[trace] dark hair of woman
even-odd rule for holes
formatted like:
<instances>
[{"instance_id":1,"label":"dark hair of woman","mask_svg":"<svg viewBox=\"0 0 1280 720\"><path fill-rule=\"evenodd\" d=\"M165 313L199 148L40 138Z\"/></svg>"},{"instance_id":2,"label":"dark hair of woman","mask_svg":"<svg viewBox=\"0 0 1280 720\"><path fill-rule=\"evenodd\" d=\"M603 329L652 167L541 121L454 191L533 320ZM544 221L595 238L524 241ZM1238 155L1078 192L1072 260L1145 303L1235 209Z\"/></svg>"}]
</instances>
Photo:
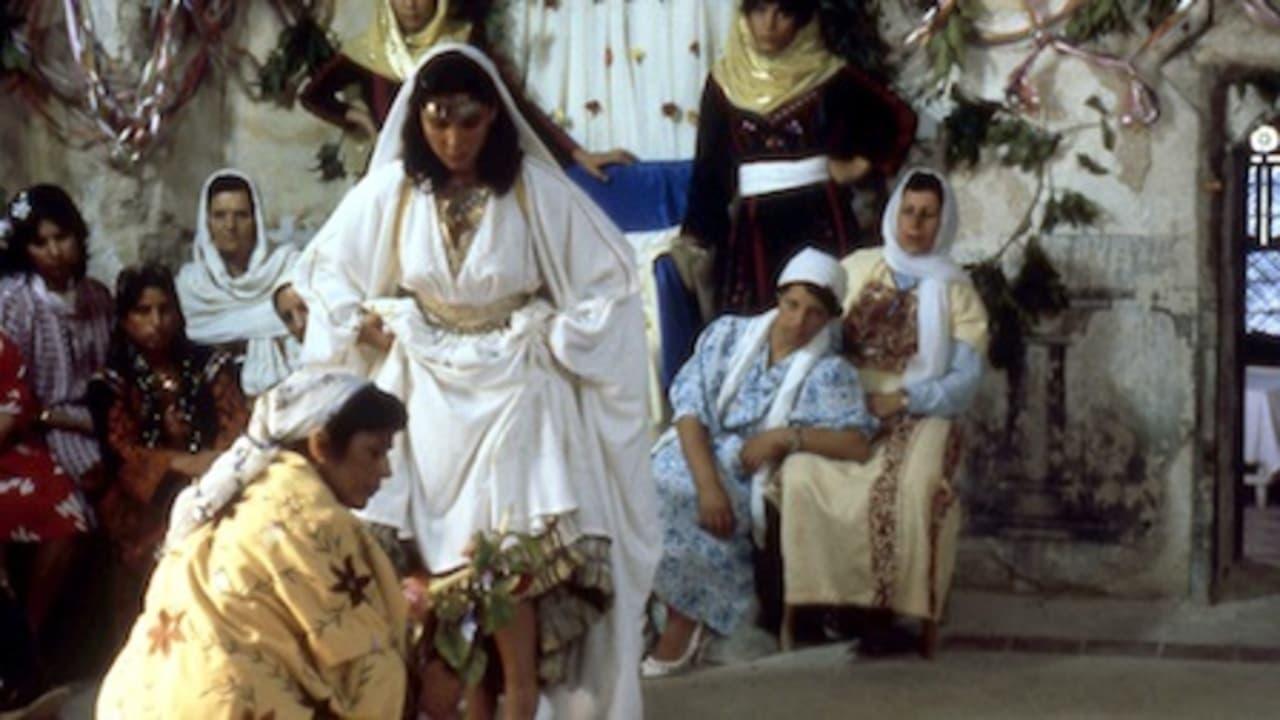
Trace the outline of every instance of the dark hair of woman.
<instances>
[{"instance_id":1,"label":"dark hair of woman","mask_svg":"<svg viewBox=\"0 0 1280 720\"><path fill-rule=\"evenodd\" d=\"M257 210L253 207L254 197L251 186L245 179L234 175L219 175L210 182L205 201L207 207L216 195L229 192L243 192L249 199L251 210Z\"/></svg>"},{"instance_id":2,"label":"dark hair of woman","mask_svg":"<svg viewBox=\"0 0 1280 720\"><path fill-rule=\"evenodd\" d=\"M940 210L945 200L945 192L941 181L936 177L928 173L915 172L910 175L903 187L903 192L911 191L916 192L931 192L937 197Z\"/></svg>"},{"instance_id":3,"label":"dark hair of woman","mask_svg":"<svg viewBox=\"0 0 1280 720\"><path fill-rule=\"evenodd\" d=\"M34 270L27 247L38 238L39 227L42 221L49 221L74 238L80 251L80 258L73 275L77 281L84 278L87 270L88 252L87 245L88 227L74 202L62 188L51 184L37 184L21 192L10 202L7 216L12 225L12 231L3 254L3 263L0 267L2 274L27 274ZM29 207L23 218L15 214L15 208L21 205Z\"/></svg>"},{"instance_id":4,"label":"dark hair of woman","mask_svg":"<svg viewBox=\"0 0 1280 720\"><path fill-rule=\"evenodd\" d=\"M434 186L443 186L450 179L450 172L430 147L423 133L421 122L422 110L430 99L456 95L466 95L485 105L496 109L495 119L477 161L476 174L479 180L500 195L510 191L519 173L523 156L516 127L491 79L481 67L461 53L449 52L432 59L416 75L402 134L405 173L416 183L429 183Z\"/></svg>"},{"instance_id":5,"label":"dark hair of woman","mask_svg":"<svg viewBox=\"0 0 1280 720\"><path fill-rule=\"evenodd\" d=\"M178 318L178 325L174 341L186 341L185 318L181 311L173 274L166 265L152 262L127 267L122 270L117 277L115 292L115 314L116 320L114 344L116 338L127 341L123 336L122 324L130 311L136 306L146 289L156 289L165 294L173 304Z\"/></svg>"},{"instance_id":6,"label":"dark hair of woman","mask_svg":"<svg viewBox=\"0 0 1280 720\"><path fill-rule=\"evenodd\" d=\"M818 9L818 0L743 0L741 12L745 15L768 5L777 5L780 12L794 19L797 27L802 27L812 20Z\"/></svg>"},{"instance_id":7,"label":"dark hair of woman","mask_svg":"<svg viewBox=\"0 0 1280 720\"><path fill-rule=\"evenodd\" d=\"M330 446L340 457L344 456L354 435L360 432L398 432L406 427L407 415L405 407L399 399L381 390L371 383L356 391L326 423L324 429L329 438Z\"/></svg>"},{"instance_id":8,"label":"dark hair of woman","mask_svg":"<svg viewBox=\"0 0 1280 720\"><path fill-rule=\"evenodd\" d=\"M483 25L493 5L493 0L471 0L467 1L450 3L449 17L474 23L477 28L483 31Z\"/></svg>"},{"instance_id":9,"label":"dark hair of woman","mask_svg":"<svg viewBox=\"0 0 1280 720\"><path fill-rule=\"evenodd\" d=\"M788 283L778 288L779 296L794 286L799 286L808 292L811 296L820 301L832 317L838 317L841 313L841 301L830 288L806 282L799 281Z\"/></svg>"},{"instance_id":10,"label":"dark hair of woman","mask_svg":"<svg viewBox=\"0 0 1280 720\"><path fill-rule=\"evenodd\" d=\"M205 448L205 441L213 439L217 432L217 419L210 385L214 377L230 360L229 356L190 341L186 335L185 322L171 272L164 264L146 263L128 267L121 271L116 282L116 322L108 352L106 367L108 376L114 375L124 387L135 387L141 394L139 417L142 443L152 448L158 445L162 430L162 411L157 377L124 328L125 320L149 288L165 293L178 316L170 348L170 357L179 370L181 377L179 406L190 418L191 432L185 443L191 453ZM100 395L101 387L91 390L91 405L97 406L94 413L103 415L111 397Z\"/></svg>"}]
</instances>

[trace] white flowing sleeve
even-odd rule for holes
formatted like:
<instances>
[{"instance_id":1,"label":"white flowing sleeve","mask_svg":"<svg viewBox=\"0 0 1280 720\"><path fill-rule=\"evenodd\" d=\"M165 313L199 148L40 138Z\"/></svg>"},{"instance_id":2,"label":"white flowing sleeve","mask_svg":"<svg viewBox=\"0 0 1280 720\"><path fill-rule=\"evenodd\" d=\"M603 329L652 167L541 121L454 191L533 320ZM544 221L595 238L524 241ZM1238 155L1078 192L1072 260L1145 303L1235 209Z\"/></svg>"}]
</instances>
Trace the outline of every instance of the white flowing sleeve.
<instances>
[{"instance_id":1,"label":"white flowing sleeve","mask_svg":"<svg viewBox=\"0 0 1280 720\"><path fill-rule=\"evenodd\" d=\"M599 453L607 479L603 484L604 528L582 528L585 533L603 531L611 537L616 604L606 623L587 642L611 660L588 663L577 685L592 688L592 710L582 716L632 717L642 701L633 663L643 652L642 633L644 607L661 549L656 493L650 469L647 403L647 355L640 289L633 253L616 227L570 182L527 157L524 172L525 209L533 228L538 264L556 312L548 328L549 351L575 381L586 437L580 453ZM567 707L574 704L572 697L558 697Z\"/></svg>"},{"instance_id":2,"label":"white flowing sleeve","mask_svg":"<svg viewBox=\"0 0 1280 720\"><path fill-rule=\"evenodd\" d=\"M399 273L394 227L404 175L400 163L392 163L372 172L349 191L298 260L294 287L307 304L309 313L301 357L303 365L320 364L344 365L362 370L365 360L357 348L356 340L360 319L359 308L367 300L392 293Z\"/></svg>"}]
</instances>

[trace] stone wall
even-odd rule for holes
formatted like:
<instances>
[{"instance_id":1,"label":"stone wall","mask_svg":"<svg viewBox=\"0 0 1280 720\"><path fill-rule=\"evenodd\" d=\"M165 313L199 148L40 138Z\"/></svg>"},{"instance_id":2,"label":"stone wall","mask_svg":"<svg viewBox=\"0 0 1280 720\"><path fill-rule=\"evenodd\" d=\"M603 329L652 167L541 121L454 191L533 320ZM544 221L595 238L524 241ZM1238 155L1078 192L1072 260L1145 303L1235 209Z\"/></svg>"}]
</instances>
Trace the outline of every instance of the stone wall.
<instances>
[{"instance_id":1,"label":"stone wall","mask_svg":"<svg viewBox=\"0 0 1280 720\"><path fill-rule=\"evenodd\" d=\"M1122 130L1113 154L1101 146L1101 134L1091 129L1069 133L1051 174L1057 187L1084 192L1106 212L1096 231L1059 230L1041 239L1043 248L1062 272L1070 294L1070 307L1061 316L1038 326L1028 341L1028 367L1020 387L1012 388L1002 373L989 373L970 425L970 451L963 483L970 517L957 577L964 584L1033 591L1206 597L1209 584L1214 470L1202 451L1219 447L1214 389L1217 381L1217 246L1223 238L1212 224L1215 181L1221 180L1213 142L1234 128L1214 128L1213 88L1218 77L1232 66L1280 70L1277 37L1251 23L1233 6L1220 7L1215 22L1193 47L1149 75L1160 95L1162 115L1155 127ZM1035 186L1028 174L987 163L976 171L954 174L964 219L959 254L974 258L993 252L1014 227ZM1074 59L1044 58L1032 79L1051 97L1041 112L1052 129L1092 123L1098 117L1084 102L1094 94L1113 110L1119 85ZM1022 55L1001 50L984 52L969 91L984 98L1000 97L1005 76ZM1098 177L1077 167L1075 154L1085 153L1111 171ZM1232 121L1240 127L1252 109L1239 102Z\"/></svg>"},{"instance_id":2,"label":"stone wall","mask_svg":"<svg viewBox=\"0 0 1280 720\"><path fill-rule=\"evenodd\" d=\"M339 132L297 107L283 108L254 100L242 82L231 77L225 67L214 65L195 97L169 121L164 138L141 163L128 168L110 163L101 144L83 149L65 144L13 97L0 97L0 148L7 160L0 167L0 187L15 188L37 182L53 182L71 188L92 228L90 273L110 284L120 266L141 259L165 260L177 265L189 257L198 192L207 175L222 167L238 167L257 180L263 193L268 226L295 225L300 240L319 226L352 181L323 182L312 169L320 144L337 139ZM268 57L281 26L269 3L243 3L228 36L260 59ZM143 37L129 29L137 26L130 18L132 3L92 2L95 20L113 53L137 56ZM332 28L337 36L347 36L363 26L363 3L338 3Z\"/></svg>"}]
</instances>

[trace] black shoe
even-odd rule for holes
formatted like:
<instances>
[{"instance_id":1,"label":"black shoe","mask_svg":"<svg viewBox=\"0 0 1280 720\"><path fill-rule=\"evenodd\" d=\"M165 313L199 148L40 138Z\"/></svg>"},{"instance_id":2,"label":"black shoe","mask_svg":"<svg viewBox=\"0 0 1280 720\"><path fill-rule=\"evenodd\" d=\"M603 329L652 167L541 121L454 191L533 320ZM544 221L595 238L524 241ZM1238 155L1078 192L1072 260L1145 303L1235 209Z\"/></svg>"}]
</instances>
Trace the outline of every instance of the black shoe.
<instances>
[{"instance_id":1,"label":"black shoe","mask_svg":"<svg viewBox=\"0 0 1280 720\"><path fill-rule=\"evenodd\" d=\"M865 631L861 636L851 647L851 653L860 658L879 658L902 654L914 653L918 649L919 641L915 635L906 629L898 625L889 626Z\"/></svg>"}]
</instances>

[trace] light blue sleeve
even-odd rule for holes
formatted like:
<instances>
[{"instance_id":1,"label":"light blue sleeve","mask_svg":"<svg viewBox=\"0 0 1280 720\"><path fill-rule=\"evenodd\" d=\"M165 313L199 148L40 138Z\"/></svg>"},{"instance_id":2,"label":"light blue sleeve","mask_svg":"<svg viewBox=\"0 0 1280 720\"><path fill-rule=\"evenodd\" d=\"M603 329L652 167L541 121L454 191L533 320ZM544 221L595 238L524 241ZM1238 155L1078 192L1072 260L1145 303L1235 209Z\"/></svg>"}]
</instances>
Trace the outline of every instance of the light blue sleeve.
<instances>
[{"instance_id":1,"label":"light blue sleeve","mask_svg":"<svg viewBox=\"0 0 1280 720\"><path fill-rule=\"evenodd\" d=\"M865 393L861 385L856 368L842 357L832 354L818 361L805 380L789 418L791 425L801 427L816 427L835 430L858 430L870 437L878 430L879 422L868 410L865 401Z\"/></svg>"},{"instance_id":2,"label":"light blue sleeve","mask_svg":"<svg viewBox=\"0 0 1280 720\"><path fill-rule=\"evenodd\" d=\"M683 417L694 416L708 429L714 431L719 425L715 407L716 401L728 370L728 365L736 340L749 318L722 316L706 327L699 337L693 355L680 369L673 380L669 390L673 423Z\"/></svg>"},{"instance_id":3,"label":"light blue sleeve","mask_svg":"<svg viewBox=\"0 0 1280 720\"><path fill-rule=\"evenodd\" d=\"M941 377L912 384L904 387L909 399L907 409L911 414L944 417L954 417L964 412L970 405L978 389L983 371L983 360L976 350L970 345L961 341L953 341L949 369Z\"/></svg>"}]
</instances>

